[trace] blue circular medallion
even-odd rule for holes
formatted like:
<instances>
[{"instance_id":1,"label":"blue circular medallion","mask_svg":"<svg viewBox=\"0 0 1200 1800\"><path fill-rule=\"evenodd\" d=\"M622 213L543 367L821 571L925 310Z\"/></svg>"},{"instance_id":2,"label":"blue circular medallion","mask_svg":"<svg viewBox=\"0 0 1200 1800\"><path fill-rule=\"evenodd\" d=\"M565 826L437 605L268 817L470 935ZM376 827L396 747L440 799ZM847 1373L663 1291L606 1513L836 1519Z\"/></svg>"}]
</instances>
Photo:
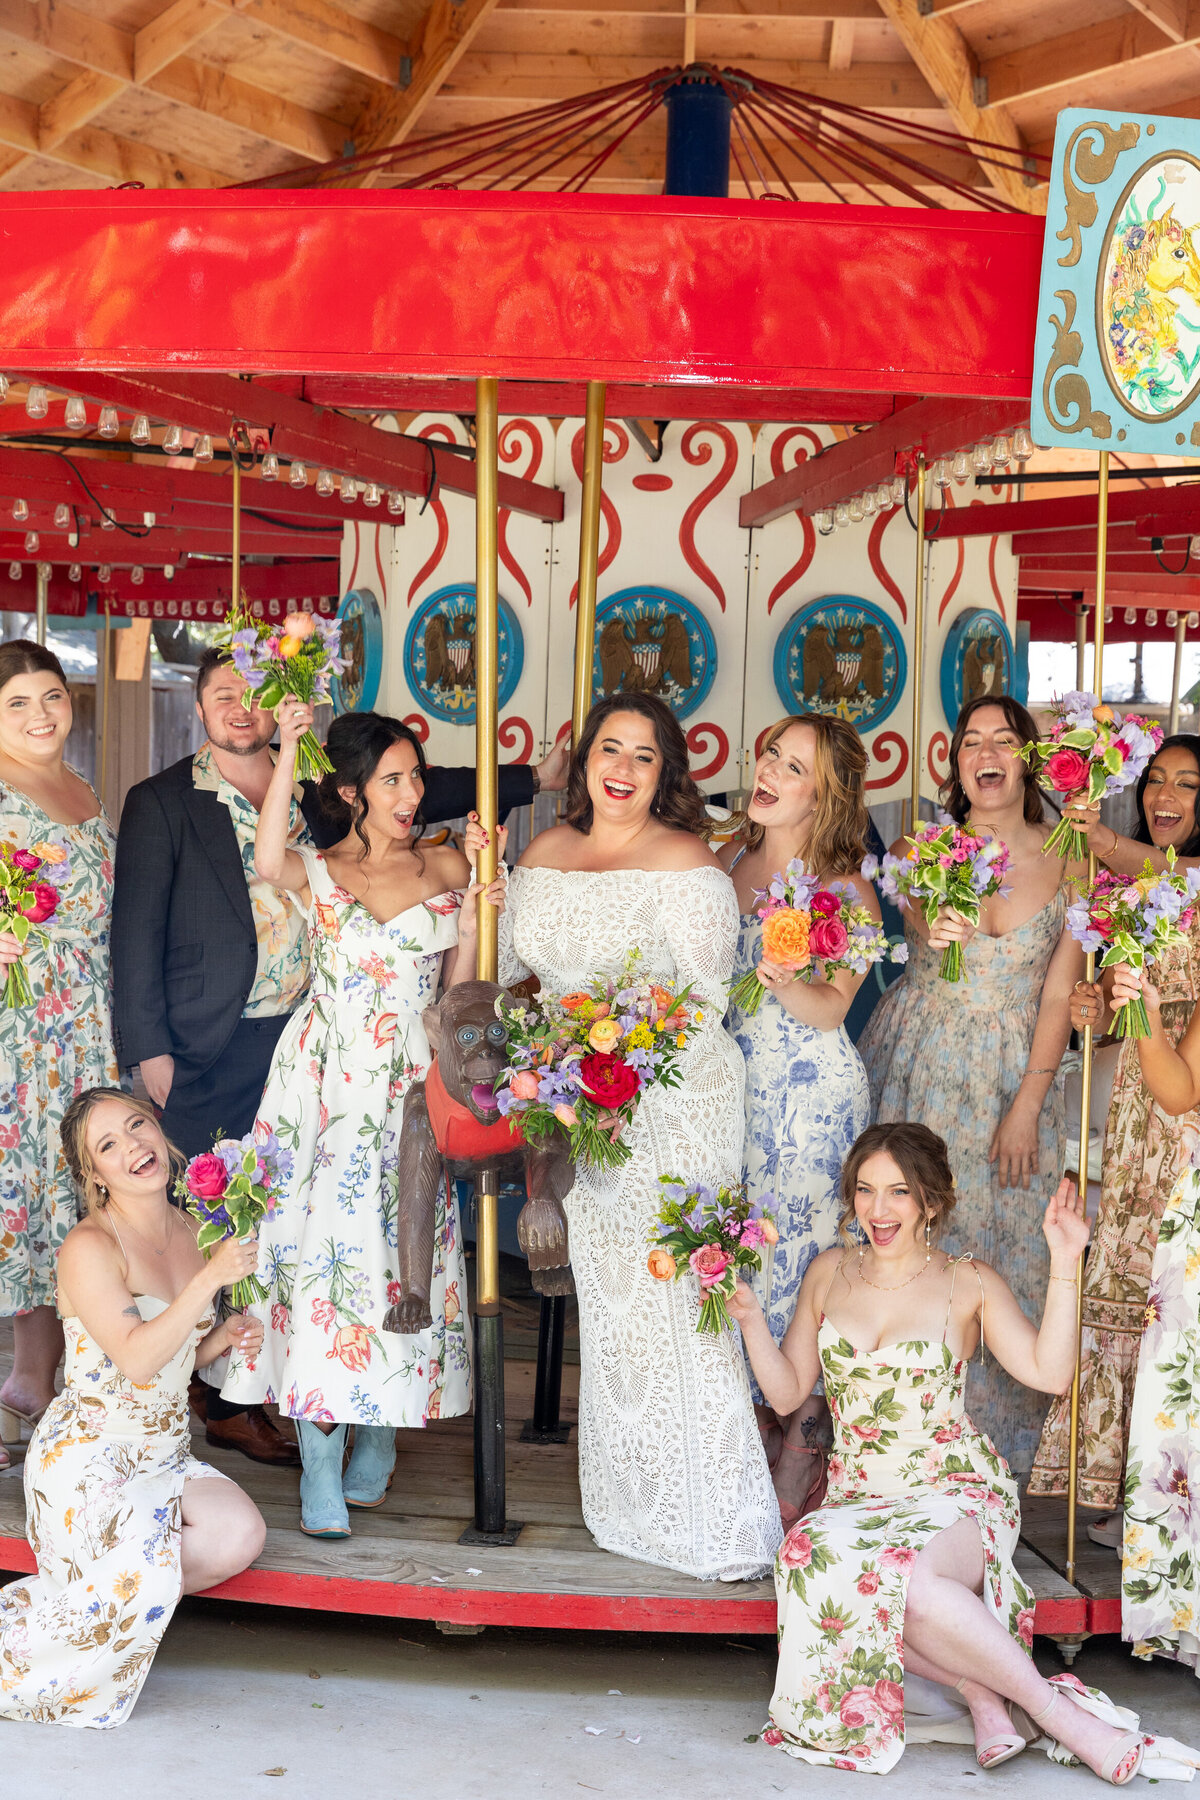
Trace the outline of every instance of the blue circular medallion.
<instances>
[{"instance_id":1,"label":"blue circular medallion","mask_svg":"<svg viewBox=\"0 0 1200 1800\"><path fill-rule=\"evenodd\" d=\"M774 676L777 691L787 713L813 713L844 718L861 731L877 728L891 713L903 694L908 670L903 638L895 623L876 604L850 595L828 595L804 605L782 628L775 645Z\"/></svg>"},{"instance_id":2,"label":"blue circular medallion","mask_svg":"<svg viewBox=\"0 0 1200 1800\"><path fill-rule=\"evenodd\" d=\"M427 597L416 610L405 633L404 668L408 686L421 709L434 718L455 724L474 724L476 704L475 646L475 587L472 582L443 587ZM523 636L518 619L502 596L498 608L498 706L505 707L519 683L523 665Z\"/></svg>"},{"instance_id":3,"label":"blue circular medallion","mask_svg":"<svg viewBox=\"0 0 1200 1800\"><path fill-rule=\"evenodd\" d=\"M953 729L963 706L972 699L1017 693L1013 642L1005 624L996 611L980 608L970 608L960 613L953 622L942 651L939 682L942 707L947 724Z\"/></svg>"},{"instance_id":4,"label":"blue circular medallion","mask_svg":"<svg viewBox=\"0 0 1200 1800\"><path fill-rule=\"evenodd\" d=\"M670 589L640 585L613 593L597 606L593 683L595 698L616 693L652 693L665 700L680 719L689 715L706 700L715 679L717 662L715 640L703 613L691 602Z\"/></svg>"},{"instance_id":5,"label":"blue circular medallion","mask_svg":"<svg viewBox=\"0 0 1200 1800\"><path fill-rule=\"evenodd\" d=\"M377 700L383 669L383 630L379 603L370 589L350 589L343 598L336 617L341 629L340 653L347 665L341 674L331 680L331 695L335 714L372 710Z\"/></svg>"}]
</instances>

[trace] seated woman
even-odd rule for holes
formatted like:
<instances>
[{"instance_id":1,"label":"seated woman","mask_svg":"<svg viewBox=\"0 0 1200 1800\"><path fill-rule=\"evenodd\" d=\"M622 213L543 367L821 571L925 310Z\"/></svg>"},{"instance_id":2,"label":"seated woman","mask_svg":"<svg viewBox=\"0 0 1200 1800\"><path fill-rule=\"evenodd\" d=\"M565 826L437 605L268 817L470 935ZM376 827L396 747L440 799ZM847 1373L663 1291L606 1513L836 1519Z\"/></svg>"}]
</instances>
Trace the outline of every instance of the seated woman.
<instances>
[{"instance_id":1,"label":"seated woman","mask_svg":"<svg viewBox=\"0 0 1200 1800\"><path fill-rule=\"evenodd\" d=\"M919 1123L880 1123L858 1137L842 1172L844 1246L825 1251L810 1265L783 1348L776 1345L751 1288L740 1283L732 1305L762 1392L780 1415L792 1411L822 1372L835 1433L826 1503L793 1526L776 1559L781 1654L766 1740L809 1762L885 1773L903 1753L904 1670L959 1689L971 1711L981 1767L1009 1759L1044 1731L1115 1785L1129 1781L1142 1764L1142 1740L1116 1730L1077 1706L1077 1684L1044 1681L1030 1658L1034 1602L1011 1563L1019 1532L1018 1492L1006 1465L965 1414L963 1396L967 1364L986 1327L987 1345L1014 1378L1041 1392L1062 1392L1072 1379L1075 1341L1075 1271L1087 1239L1087 1220L1070 1183L1062 1181L1044 1213L1051 1272L1040 1331L1026 1319L1006 1283L987 1264L949 1257L935 1246L955 1203L954 1185L943 1141Z\"/></svg>"},{"instance_id":2,"label":"seated woman","mask_svg":"<svg viewBox=\"0 0 1200 1800\"><path fill-rule=\"evenodd\" d=\"M168 1187L183 1162L164 1137L149 1106L109 1087L84 1091L68 1108L62 1123L62 1146L88 1214L65 1238L59 1257L57 1298L66 1336L65 1387L42 1414L23 1466L29 1537L40 1572L0 1590L0 1717L108 1729L128 1718L180 1595L213 1587L249 1566L262 1548L266 1527L256 1507L236 1485L190 1455L187 1396L190 1374L233 1347L252 1352L262 1341L262 1326L240 1314L215 1324L215 1300L221 1289L255 1270L257 1242L226 1239L206 1262L196 1243L197 1223L169 1202Z\"/></svg>"}]
</instances>

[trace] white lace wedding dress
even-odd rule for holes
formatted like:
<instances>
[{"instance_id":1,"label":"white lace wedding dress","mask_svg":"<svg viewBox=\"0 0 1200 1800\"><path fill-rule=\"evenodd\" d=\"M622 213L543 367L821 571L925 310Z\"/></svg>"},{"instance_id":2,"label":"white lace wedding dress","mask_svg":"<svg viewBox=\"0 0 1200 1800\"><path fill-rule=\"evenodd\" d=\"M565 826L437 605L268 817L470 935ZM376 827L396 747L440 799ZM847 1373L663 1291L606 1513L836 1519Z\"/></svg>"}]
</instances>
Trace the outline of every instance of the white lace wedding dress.
<instances>
[{"instance_id":1,"label":"white lace wedding dress","mask_svg":"<svg viewBox=\"0 0 1200 1800\"><path fill-rule=\"evenodd\" d=\"M740 1180L744 1124L743 1057L720 1023L740 925L731 882L716 868L670 873L638 871L582 872L518 868L512 874L501 929L501 980L510 983L533 971L548 992L561 993L584 987L597 972L618 973L631 946L641 949L646 974L677 979L710 1002L702 1025L681 1059L682 1085L647 1090L626 1138L633 1156L614 1173L582 1169L566 1202L571 1262L578 1291L581 1349L579 1456L584 1518L601 1548L707 1579L752 1578L770 1567L783 1535L736 1333L698 1335L699 1290L690 1273L675 1283L658 1283L647 1272L648 1237L660 1200L659 1175L712 1183Z\"/></svg>"}]
</instances>

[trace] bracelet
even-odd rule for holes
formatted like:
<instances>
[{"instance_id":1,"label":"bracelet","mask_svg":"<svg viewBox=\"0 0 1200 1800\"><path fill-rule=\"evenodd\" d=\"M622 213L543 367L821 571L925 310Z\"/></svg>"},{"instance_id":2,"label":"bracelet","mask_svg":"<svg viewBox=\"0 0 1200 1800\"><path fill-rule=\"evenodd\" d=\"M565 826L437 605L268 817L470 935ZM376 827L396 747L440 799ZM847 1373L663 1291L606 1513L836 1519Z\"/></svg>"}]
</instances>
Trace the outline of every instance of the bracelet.
<instances>
[{"instance_id":1,"label":"bracelet","mask_svg":"<svg viewBox=\"0 0 1200 1800\"><path fill-rule=\"evenodd\" d=\"M1064 1277L1051 1274L1049 1277L1050 1282L1057 1281L1062 1282L1075 1287L1077 1286L1077 1277Z\"/></svg>"},{"instance_id":2,"label":"bracelet","mask_svg":"<svg viewBox=\"0 0 1200 1800\"><path fill-rule=\"evenodd\" d=\"M1111 856L1116 849L1120 841L1119 836L1111 826L1107 828L1112 832L1113 842L1107 851L1100 853L1106 856Z\"/></svg>"},{"instance_id":3,"label":"bracelet","mask_svg":"<svg viewBox=\"0 0 1200 1800\"><path fill-rule=\"evenodd\" d=\"M1031 1068L1027 1068L1023 1075L1022 1079L1032 1075L1036 1075L1048 1073L1054 1076L1058 1071L1058 1065L1050 1066Z\"/></svg>"}]
</instances>

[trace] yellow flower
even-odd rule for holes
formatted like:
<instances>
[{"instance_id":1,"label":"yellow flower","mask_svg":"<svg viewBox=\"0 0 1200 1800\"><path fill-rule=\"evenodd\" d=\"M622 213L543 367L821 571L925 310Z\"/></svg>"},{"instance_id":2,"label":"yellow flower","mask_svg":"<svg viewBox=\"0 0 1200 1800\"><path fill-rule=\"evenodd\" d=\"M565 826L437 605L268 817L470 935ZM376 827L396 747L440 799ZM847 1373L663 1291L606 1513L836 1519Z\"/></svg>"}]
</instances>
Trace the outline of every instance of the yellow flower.
<instances>
[{"instance_id":1,"label":"yellow flower","mask_svg":"<svg viewBox=\"0 0 1200 1800\"><path fill-rule=\"evenodd\" d=\"M1164 1411L1160 1411L1154 1422L1157 1429L1166 1432L1173 1432L1176 1428L1176 1423L1173 1417Z\"/></svg>"},{"instance_id":2,"label":"yellow flower","mask_svg":"<svg viewBox=\"0 0 1200 1800\"><path fill-rule=\"evenodd\" d=\"M1190 1605L1184 1604L1177 1608L1172 1615L1172 1628L1177 1631L1190 1630L1192 1625L1193 1615L1193 1610Z\"/></svg>"},{"instance_id":3,"label":"yellow flower","mask_svg":"<svg viewBox=\"0 0 1200 1800\"><path fill-rule=\"evenodd\" d=\"M1194 1281L1200 1274L1200 1250L1188 1256L1185 1266L1185 1277L1188 1282Z\"/></svg>"},{"instance_id":4,"label":"yellow flower","mask_svg":"<svg viewBox=\"0 0 1200 1800\"><path fill-rule=\"evenodd\" d=\"M634 1027L630 1032L627 1039L627 1049L649 1049L653 1043L653 1034L650 1028L644 1021Z\"/></svg>"},{"instance_id":5,"label":"yellow flower","mask_svg":"<svg viewBox=\"0 0 1200 1800\"><path fill-rule=\"evenodd\" d=\"M655 1022L654 1029L657 1035L658 1034L662 1033L664 1029L664 1025L662 1020L660 1020Z\"/></svg>"},{"instance_id":6,"label":"yellow flower","mask_svg":"<svg viewBox=\"0 0 1200 1800\"><path fill-rule=\"evenodd\" d=\"M599 1053L614 1054L622 1034L619 1022L610 1016L597 1021L590 1029L587 1040L592 1049Z\"/></svg>"},{"instance_id":7,"label":"yellow flower","mask_svg":"<svg viewBox=\"0 0 1200 1800\"><path fill-rule=\"evenodd\" d=\"M140 1574L127 1572L117 1578L113 1588L114 1597L121 1601L126 1602L133 1599L137 1593L140 1586Z\"/></svg>"},{"instance_id":8,"label":"yellow flower","mask_svg":"<svg viewBox=\"0 0 1200 1800\"><path fill-rule=\"evenodd\" d=\"M1124 1565L1127 1569L1142 1570L1149 1566L1152 1559L1152 1552L1148 1548L1132 1554L1127 1553L1123 1559Z\"/></svg>"},{"instance_id":9,"label":"yellow flower","mask_svg":"<svg viewBox=\"0 0 1200 1800\"><path fill-rule=\"evenodd\" d=\"M1126 1543L1132 1546L1140 1543L1143 1533L1143 1526L1132 1523L1127 1526L1125 1534L1125 1539Z\"/></svg>"},{"instance_id":10,"label":"yellow flower","mask_svg":"<svg viewBox=\"0 0 1200 1800\"><path fill-rule=\"evenodd\" d=\"M677 1047L681 1049L686 1046L687 1039L685 1033L681 1032L677 1034L675 1039Z\"/></svg>"}]
</instances>

